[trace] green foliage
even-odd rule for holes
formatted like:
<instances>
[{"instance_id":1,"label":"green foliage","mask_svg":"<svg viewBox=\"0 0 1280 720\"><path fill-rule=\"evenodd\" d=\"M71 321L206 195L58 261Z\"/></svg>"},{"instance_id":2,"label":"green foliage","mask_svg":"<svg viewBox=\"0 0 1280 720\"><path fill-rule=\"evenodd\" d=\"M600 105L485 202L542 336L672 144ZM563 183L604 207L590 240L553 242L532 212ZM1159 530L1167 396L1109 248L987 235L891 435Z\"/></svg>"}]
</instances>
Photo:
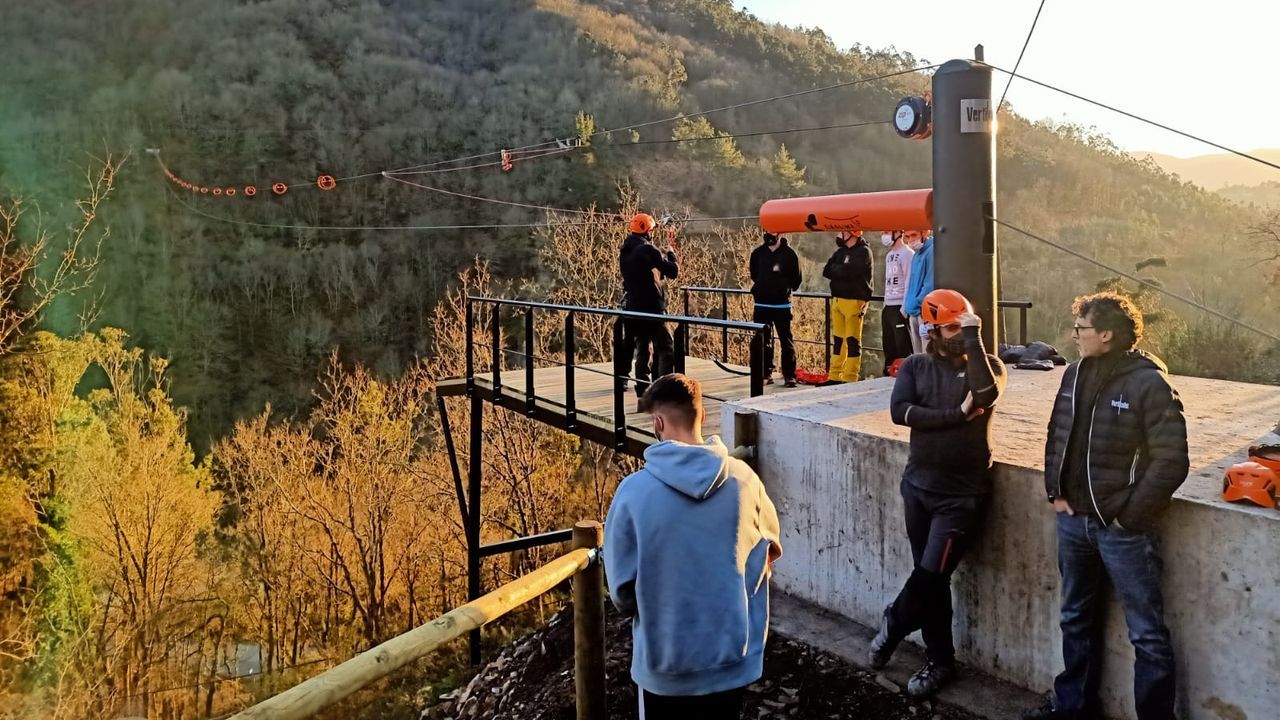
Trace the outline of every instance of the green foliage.
<instances>
[{"instance_id":1,"label":"green foliage","mask_svg":"<svg viewBox=\"0 0 1280 720\"><path fill-rule=\"evenodd\" d=\"M793 192L801 190L805 185L805 169L799 166L783 144L779 146L779 151L773 156L771 164L773 172L779 179L783 185L784 191Z\"/></svg>"}]
</instances>

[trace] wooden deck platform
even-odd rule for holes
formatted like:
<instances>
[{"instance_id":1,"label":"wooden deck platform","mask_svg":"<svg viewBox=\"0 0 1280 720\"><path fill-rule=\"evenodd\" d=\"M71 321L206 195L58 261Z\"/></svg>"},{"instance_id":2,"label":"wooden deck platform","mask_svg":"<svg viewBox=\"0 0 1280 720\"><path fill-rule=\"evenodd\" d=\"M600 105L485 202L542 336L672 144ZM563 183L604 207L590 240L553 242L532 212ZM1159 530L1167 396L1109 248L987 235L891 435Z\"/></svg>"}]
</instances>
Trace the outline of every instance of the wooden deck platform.
<instances>
[{"instance_id":1,"label":"wooden deck platform","mask_svg":"<svg viewBox=\"0 0 1280 720\"><path fill-rule=\"evenodd\" d=\"M611 362L577 366L574 370L575 417L570 418L567 413L566 370L562 367L537 368L534 372L534 396L531 406L527 401L525 373L522 369L504 370L501 374L502 389L495 391L492 373L477 373L475 377L476 398L519 412L579 436L637 457L654 441L651 418L636 411L637 398L632 386L624 396L625 436L618 434L614 419L613 369ZM685 373L702 382L705 414L704 430L709 434L720 434L722 402L750 397L750 377L726 371L709 360L690 357L685 360ZM466 395L467 389L466 378L457 378L439 382L438 391L443 396ZM765 386L766 396L790 391L779 384ZM748 368L730 365L735 371L746 372Z\"/></svg>"}]
</instances>

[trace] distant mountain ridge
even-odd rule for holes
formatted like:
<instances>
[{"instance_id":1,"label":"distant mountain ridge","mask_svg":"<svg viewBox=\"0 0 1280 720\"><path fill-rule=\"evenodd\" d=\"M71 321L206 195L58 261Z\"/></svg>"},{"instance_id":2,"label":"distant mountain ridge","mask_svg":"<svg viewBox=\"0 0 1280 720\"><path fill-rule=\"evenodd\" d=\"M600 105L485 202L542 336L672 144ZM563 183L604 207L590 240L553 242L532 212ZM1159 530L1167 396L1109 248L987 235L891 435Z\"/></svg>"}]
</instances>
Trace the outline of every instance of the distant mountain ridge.
<instances>
[{"instance_id":1,"label":"distant mountain ridge","mask_svg":"<svg viewBox=\"0 0 1280 720\"><path fill-rule=\"evenodd\" d=\"M1133 152L1132 156L1139 160L1150 158L1162 169L1211 191L1216 191L1230 185L1253 186L1267 182L1280 180L1280 171L1243 157L1228 153L1220 153L1184 158L1148 152ZM1246 151L1251 155L1280 165L1280 149L1257 149Z\"/></svg>"}]
</instances>

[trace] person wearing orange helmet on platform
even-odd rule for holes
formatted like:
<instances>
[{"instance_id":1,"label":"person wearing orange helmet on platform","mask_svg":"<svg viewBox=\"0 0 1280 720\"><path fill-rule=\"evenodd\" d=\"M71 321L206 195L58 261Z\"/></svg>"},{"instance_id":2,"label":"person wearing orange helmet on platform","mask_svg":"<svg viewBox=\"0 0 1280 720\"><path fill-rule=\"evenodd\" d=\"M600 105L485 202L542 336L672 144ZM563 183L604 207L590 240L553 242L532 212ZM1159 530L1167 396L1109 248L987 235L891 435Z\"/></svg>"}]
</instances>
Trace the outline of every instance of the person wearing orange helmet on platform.
<instances>
[{"instance_id":1,"label":"person wearing orange helmet on platform","mask_svg":"<svg viewBox=\"0 0 1280 720\"><path fill-rule=\"evenodd\" d=\"M1005 386L1005 371L1000 359L987 353L980 336L981 322L967 298L952 289L936 289L922 299L922 317L930 326L926 353L910 355L900 366L890 399L892 422L911 428L909 457L900 487L904 503L905 522L915 567L897 596L885 609L878 633L872 641L867 662L876 670L884 667L903 638L920 629L928 662L909 678L907 691L914 696L930 696L955 676L955 653L952 635L951 575L980 531L992 486L991 413Z\"/></svg>"},{"instance_id":2,"label":"person wearing orange helmet on platform","mask_svg":"<svg viewBox=\"0 0 1280 720\"><path fill-rule=\"evenodd\" d=\"M831 333L833 345L829 373L830 380L840 382L857 382L860 376L862 349L861 343L864 318L868 304L872 296L872 252L862 236L861 229L839 232L835 239L836 249L824 267L823 276L829 280L832 299L830 314Z\"/></svg>"},{"instance_id":3,"label":"person wearing orange helmet on platform","mask_svg":"<svg viewBox=\"0 0 1280 720\"><path fill-rule=\"evenodd\" d=\"M623 284L623 309L657 315L666 313L665 294L662 279L678 277L679 269L674 249L669 246L661 251L654 245L650 234L656 225L654 218L647 213L638 213L628 223L629 233L620 250L619 261ZM656 319L628 318L624 321L623 346L615 362L615 374L626 375L634 353L637 398L642 396L649 383L650 377L660 377L674 370L674 346L673 339L664 322ZM649 348L653 348L651 366Z\"/></svg>"},{"instance_id":4,"label":"person wearing orange helmet on platform","mask_svg":"<svg viewBox=\"0 0 1280 720\"><path fill-rule=\"evenodd\" d=\"M1167 371L1160 359L1134 348L1143 336L1143 317L1130 298L1105 292L1075 299L1073 337L1082 358L1067 367L1050 418L1045 453L1045 492L1055 511L1062 602L1060 620L1064 665L1045 704L1022 715L1029 720L1075 720L1100 716L1098 691L1103 677L1104 646L1100 626L1104 619L1103 590L1108 578L1120 601L1134 648L1134 696L1137 720L1173 720L1176 691L1176 667L1170 634L1164 619L1161 579L1162 564L1155 526L1175 491L1185 481L1189 468L1187 429L1179 394L1168 382Z\"/></svg>"}]
</instances>

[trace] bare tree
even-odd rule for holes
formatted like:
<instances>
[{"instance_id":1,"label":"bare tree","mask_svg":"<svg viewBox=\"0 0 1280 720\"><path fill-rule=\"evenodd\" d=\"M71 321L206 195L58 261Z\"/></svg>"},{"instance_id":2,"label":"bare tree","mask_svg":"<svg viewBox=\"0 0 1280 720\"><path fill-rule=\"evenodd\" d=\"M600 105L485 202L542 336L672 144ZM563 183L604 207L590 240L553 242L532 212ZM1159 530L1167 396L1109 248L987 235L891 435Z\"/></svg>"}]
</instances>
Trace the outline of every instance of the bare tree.
<instances>
[{"instance_id":1,"label":"bare tree","mask_svg":"<svg viewBox=\"0 0 1280 720\"><path fill-rule=\"evenodd\" d=\"M101 245L109 235L108 227L98 231L95 224L101 206L113 191L117 174L128 158L109 155L96 160L85 169L86 196L76 201L79 217L68 229L64 244L58 245L59 235L49 230L37 216L33 230L24 233L29 204L19 196L0 203L0 353L4 353L22 333L26 331L51 301L60 294L72 294L92 285L99 265ZM90 309L85 316L94 314Z\"/></svg>"}]
</instances>

